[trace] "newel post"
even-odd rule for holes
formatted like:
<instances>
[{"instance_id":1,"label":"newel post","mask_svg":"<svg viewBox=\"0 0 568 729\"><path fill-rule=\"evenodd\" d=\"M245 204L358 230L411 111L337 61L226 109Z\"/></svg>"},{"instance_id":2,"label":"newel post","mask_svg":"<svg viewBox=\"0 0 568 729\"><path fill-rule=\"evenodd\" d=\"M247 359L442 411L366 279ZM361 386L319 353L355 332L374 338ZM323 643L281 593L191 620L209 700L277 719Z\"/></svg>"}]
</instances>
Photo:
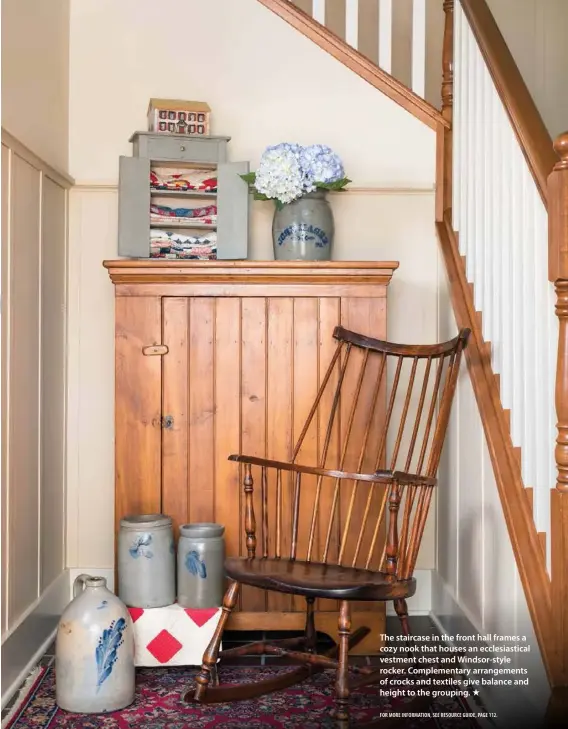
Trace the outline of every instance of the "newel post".
<instances>
[{"instance_id":1,"label":"newel post","mask_svg":"<svg viewBox=\"0 0 568 729\"><path fill-rule=\"evenodd\" d=\"M443 0L443 7L445 18L442 61L442 87L441 91L442 103L442 116L450 126L446 127L440 124L437 131L437 174L436 219L441 222L445 211L452 207L452 181L453 167L452 144L453 99L454 79L453 71L454 57L454 8L455 0Z\"/></svg>"},{"instance_id":2,"label":"newel post","mask_svg":"<svg viewBox=\"0 0 568 729\"><path fill-rule=\"evenodd\" d=\"M557 685L568 686L568 131L556 138L554 148L559 158L548 180L549 256L549 280L554 283L556 294L556 313L559 323L558 351L555 390L555 402L557 421L557 434L555 450L555 458L557 469L556 483L551 496L551 572L553 611L558 617L559 677Z\"/></svg>"}]
</instances>

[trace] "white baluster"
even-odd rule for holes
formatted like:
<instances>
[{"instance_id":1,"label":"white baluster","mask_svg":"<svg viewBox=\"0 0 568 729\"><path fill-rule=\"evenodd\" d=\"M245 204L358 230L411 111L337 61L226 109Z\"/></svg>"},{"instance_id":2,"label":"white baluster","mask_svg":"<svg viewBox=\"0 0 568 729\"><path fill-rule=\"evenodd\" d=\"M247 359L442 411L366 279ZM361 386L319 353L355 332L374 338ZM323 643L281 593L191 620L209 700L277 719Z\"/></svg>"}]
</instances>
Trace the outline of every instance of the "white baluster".
<instances>
[{"instance_id":1,"label":"white baluster","mask_svg":"<svg viewBox=\"0 0 568 729\"><path fill-rule=\"evenodd\" d=\"M392 73L392 0L379 0L379 34L378 57L378 64L381 69L388 73Z\"/></svg>"},{"instance_id":2,"label":"white baluster","mask_svg":"<svg viewBox=\"0 0 568 729\"><path fill-rule=\"evenodd\" d=\"M485 64L477 45L475 45L474 83L475 95L475 103L474 130L475 140L474 171L474 205L473 216L475 223L474 235L475 257L472 269L472 280L475 284L474 290L476 311L484 312L484 302L483 269L485 264L484 257L484 232L485 222L484 218L485 154L484 115L485 114L484 77Z\"/></svg>"},{"instance_id":3,"label":"white baluster","mask_svg":"<svg viewBox=\"0 0 568 729\"><path fill-rule=\"evenodd\" d=\"M495 250L492 229L493 217L495 213L492 196L495 171L494 166L494 133L491 125L495 100L491 79L487 69L483 63L483 94L485 109L483 117L484 157L483 204L484 266L482 271L484 300L483 305L483 331L485 340L493 343L494 297L495 299L494 280L495 263L494 254Z\"/></svg>"},{"instance_id":4,"label":"white baluster","mask_svg":"<svg viewBox=\"0 0 568 729\"><path fill-rule=\"evenodd\" d=\"M312 15L313 19L325 26L326 20L326 0L312 0Z\"/></svg>"},{"instance_id":5,"label":"white baluster","mask_svg":"<svg viewBox=\"0 0 568 729\"><path fill-rule=\"evenodd\" d=\"M522 470L526 485L535 489L534 507L535 521L538 509L536 495L538 484L538 471L536 467L538 440L538 431L543 429L538 425L540 405L539 398L543 397L547 385L542 373L538 374L539 347L535 347L536 323L535 311L539 306L539 293L543 291L547 279L546 270L541 287L538 278L538 255L536 255L536 244L538 233L535 226L535 199L531 194L534 184L527 166L523 164L521 170L522 220L520 234L520 256L522 260L521 279L521 298L527 303L523 311L521 336L523 345L522 357L525 361L525 375L523 379L523 398L525 406L522 441Z\"/></svg>"},{"instance_id":6,"label":"white baluster","mask_svg":"<svg viewBox=\"0 0 568 729\"><path fill-rule=\"evenodd\" d=\"M346 0L346 22L345 26L346 42L354 48L358 49L358 20L359 0Z\"/></svg>"},{"instance_id":7,"label":"white baluster","mask_svg":"<svg viewBox=\"0 0 568 729\"><path fill-rule=\"evenodd\" d=\"M413 5L412 30L412 67L411 82L412 90L418 95L424 98L425 94L425 77L426 55L426 0L414 0Z\"/></svg>"},{"instance_id":8,"label":"white baluster","mask_svg":"<svg viewBox=\"0 0 568 729\"><path fill-rule=\"evenodd\" d=\"M511 435L514 446L522 446L521 470L525 485L534 487L534 513L537 530L550 532L550 488L554 485L555 467L553 448L555 437L554 391L558 322L554 312L554 291L547 278L547 214L519 143L459 1L455 8L454 49L454 111L453 128L454 178L453 201L454 228L459 232L460 252L466 256L466 276L474 284L476 309L482 312L484 338L492 344L493 370L500 375L502 405L511 411Z\"/></svg>"},{"instance_id":9,"label":"white baluster","mask_svg":"<svg viewBox=\"0 0 568 729\"><path fill-rule=\"evenodd\" d=\"M516 138L509 126L511 143L511 185L509 189L509 193L511 200L511 279L513 294L509 332L511 336L509 347L512 352L512 358L510 364L510 376L512 384L511 417L511 436L515 446L522 445L523 437L522 433L525 407L523 395L523 383L525 372L525 364L523 360L522 321L526 303L523 299L522 292L522 270L523 266L521 242L521 232L523 211L522 206L523 202L521 177L524 160Z\"/></svg>"},{"instance_id":10,"label":"white baluster","mask_svg":"<svg viewBox=\"0 0 568 729\"><path fill-rule=\"evenodd\" d=\"M461 212L460 208L461 202L462 177L461 172L462 165L463 87L461 82L463 49L462 42L462 22L455 9L454 14L454 50L453 71L454 77L453 100L453 170L452 191L453 195L452 206L452 217L454 230L459 232Z\"/></svg>"},{"instance_id":11,"label":"white baluster","mask_svg":"<svg viewBox=\"0 0 568 729\"><path fill-rule=\"evenodd\" d=\"M474 240L475 228L474 214L475 208L475 157L476 153L475 146L475 103L476 99L475 88L475 55L476 47L470 31L467 36L467 47L465 59L465 82L468 100L467 116L464 124L467 141L468 152L467 167L462 171L467 182L465 207L466 221L466 239L463 253L466 255L466 274L469 282L473 281L475 254L475 244Z\"/></svg>"}]
</instances>

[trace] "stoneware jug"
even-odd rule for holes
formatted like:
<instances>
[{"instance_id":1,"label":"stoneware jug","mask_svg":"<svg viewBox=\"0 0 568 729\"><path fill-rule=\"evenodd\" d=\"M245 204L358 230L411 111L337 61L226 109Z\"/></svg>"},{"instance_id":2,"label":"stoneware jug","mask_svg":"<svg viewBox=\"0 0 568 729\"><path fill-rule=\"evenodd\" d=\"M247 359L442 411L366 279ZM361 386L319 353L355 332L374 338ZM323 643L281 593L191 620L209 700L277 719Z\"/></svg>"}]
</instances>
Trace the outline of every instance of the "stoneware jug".
<instances>
[{"instance_id":1,"label":"stoneware jug","mask_svg":"<svg viewBox=\"0 0 568 729\"><path fill-rule=\"evenodd\" d=\"M272 229L275 260L305 260L322 261L331 259L332 247L334 235L334 221L332 211L324 190L317 190L283 206L280 210L275 210Z\"/></svg>"},{"instance_id":2,"label":"stoneware jug","mask_svg":"<svg viewBox=\"0 0 568 729\"><path fill-rule=\"evenodd\" d=\"M198 523L181 525L178 546L178 561L177 565L178 583L178 602L182 607L193 608L211 608L221 606L224 594L225 578L224 565L225 547L223 534L225 530L224 526L212 523Z\"/></svg>"},{"instance_id":3,"label":"stoneware jug","mask_svg":"<svg viewBox=\"0 0 568 729\"><path fill-rule=\"evenodd\" d=\"M163 607L174 603L176 598L175 575L175 552L171 517L159 514L127 516L121 520L118 541L118 595L128 607L150 608Z\"/></svg>"},{"instance_id":4,"label":"stoneware jug","mask_svg":"<svg viewBox=\"0 0 568 729\"><path fill-rule=\"evenodd\" d=\"M133 703L135 690L134 643L132 620L126 607L119 598L107 589L105 578L80 575L75 581L73 588L74 598L64 611L58 625L56 644L56 702L63 710L76 713L105 713L119 710Z\"/></svg>"}]
</instances>

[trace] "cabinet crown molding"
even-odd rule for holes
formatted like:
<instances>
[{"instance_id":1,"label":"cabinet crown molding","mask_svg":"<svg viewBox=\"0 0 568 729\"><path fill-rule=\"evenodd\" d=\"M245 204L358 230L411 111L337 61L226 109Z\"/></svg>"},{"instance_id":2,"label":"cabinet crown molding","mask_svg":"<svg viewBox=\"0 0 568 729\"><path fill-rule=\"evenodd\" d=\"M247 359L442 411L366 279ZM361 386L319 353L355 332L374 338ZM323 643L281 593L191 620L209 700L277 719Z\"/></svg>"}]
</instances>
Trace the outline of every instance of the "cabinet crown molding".
<instances>
[{"instance_id":1,"label":"cabinet crown molding","mask_svg":"<svg viewBox=\"0 0 568 729\"><path fill-rule=\"evenodd\" d=\"M270 284L293 285L318 284L330 285L337 284L387 286L400 263L395 261L331 261L327 262L281 261L162 261L121 259L102 261L114 284Z\"/></svg>"}]
</instances>

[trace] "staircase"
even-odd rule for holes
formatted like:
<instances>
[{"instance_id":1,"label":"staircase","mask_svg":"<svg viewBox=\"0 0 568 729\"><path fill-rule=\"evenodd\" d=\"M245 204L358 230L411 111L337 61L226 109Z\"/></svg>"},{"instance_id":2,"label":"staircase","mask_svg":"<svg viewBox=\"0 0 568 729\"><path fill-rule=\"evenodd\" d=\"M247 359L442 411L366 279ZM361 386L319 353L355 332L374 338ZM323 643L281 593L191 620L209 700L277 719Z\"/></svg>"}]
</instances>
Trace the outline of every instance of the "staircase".
<instances>
[{"instance_id":1,"label":"staircase","mask_svg":"<svg viewBox=\"0 0 568 729\"><path fill-rule=\"evenodd\" d=\"M378 0L378 5L349 0L339 6L330 0L258 0L437 133L436 224L456 325L473 330L465 357L497 489L518 571L550 687L568 686L568 374L568 132L553 143L485 0L439 0L439 5L414 0L405 20L393 0ZM429 79L442 76L440 109L429 93ZM437 54L429 47L438 32L442 74L431 65Z\"/></svg>"}]
</instances>

